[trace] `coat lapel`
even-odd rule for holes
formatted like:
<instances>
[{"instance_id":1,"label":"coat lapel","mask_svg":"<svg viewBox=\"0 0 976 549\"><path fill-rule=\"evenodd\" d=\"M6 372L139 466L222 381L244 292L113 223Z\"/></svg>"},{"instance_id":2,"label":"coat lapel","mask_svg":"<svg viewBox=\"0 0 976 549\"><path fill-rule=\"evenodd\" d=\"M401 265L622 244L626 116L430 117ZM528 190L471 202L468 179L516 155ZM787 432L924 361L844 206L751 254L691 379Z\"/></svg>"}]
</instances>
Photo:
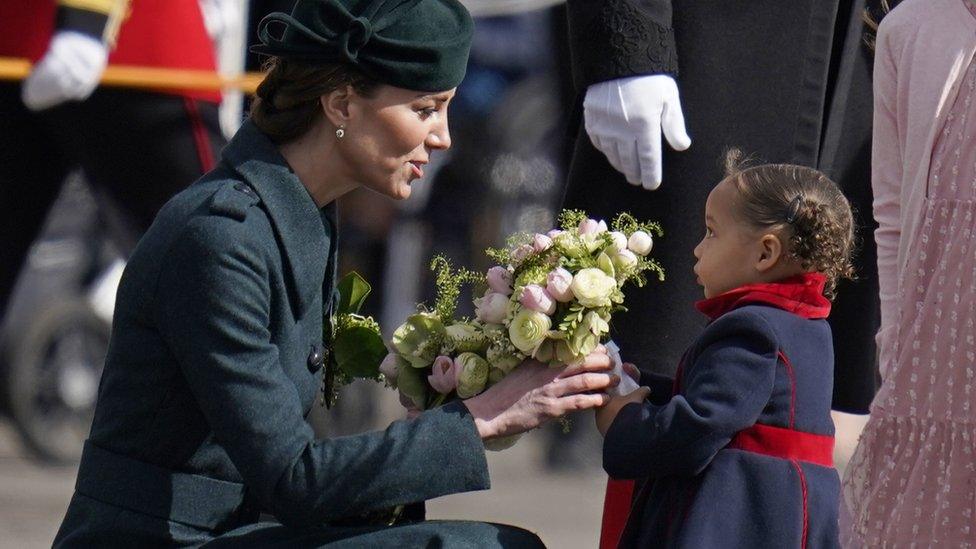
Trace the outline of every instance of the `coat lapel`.
<instances>
[{"instance_id":1,"label":"coat lapel","mask_svg":"<svg viewBox=\"0 0 976 549\"><path fill-rule=\"evenodd\" d=\"M286 276L290 281L289 295L297 318L303 317L324 282L327 265L334 262L335 250L332 244L333 224L327 221L331 205L320 211L304 186L290 168L273 143L249 121L245 122L223 152L223 158L258 194L269 217L286 260Z\"/></svg>"}]
</instances>

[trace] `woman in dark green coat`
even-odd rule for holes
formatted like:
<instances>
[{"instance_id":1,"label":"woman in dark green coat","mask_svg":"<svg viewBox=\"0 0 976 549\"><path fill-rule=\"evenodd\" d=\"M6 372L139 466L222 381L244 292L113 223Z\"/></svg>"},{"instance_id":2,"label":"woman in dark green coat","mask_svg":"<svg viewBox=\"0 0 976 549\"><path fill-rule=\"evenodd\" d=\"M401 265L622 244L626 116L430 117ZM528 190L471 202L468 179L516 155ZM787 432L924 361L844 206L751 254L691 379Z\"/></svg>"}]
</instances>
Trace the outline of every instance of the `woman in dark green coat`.
<instances>
[{"instance_id":1,"label":"woman in dark green coat","mask_svg":"<svg viewBox=\"0 0 976 549\"><path fill-rule=\"evenodd\" d=\"M334 200L359 186L396 199L407 198L433 152L450 147L446 109L464 73L472 29L471 17L456 0L300 0L291 15L274 13L261 23L262 52L274 56L250 117L224 151L220 166L169 202L132 255L119 289L113 331L91 434L85 446L74 495L54 545L59 547L244 545L331 546L532 546L540 540L524 530L482 523L419 522L391 528L335 526L369 512L449 494L490 487L482 440L525 431L568 411L599 406L607 399L601 391L614 383L606 354L592 354L581 368L559 370L528 363L480 396L424 412L414 419L395 422L384 431L331 440L317 440L304 419L316 401L321 386L323 312L329 310L335 278ZM258 522L261 514L273 515L279 522Z\"/></svg>"}]
</instances>

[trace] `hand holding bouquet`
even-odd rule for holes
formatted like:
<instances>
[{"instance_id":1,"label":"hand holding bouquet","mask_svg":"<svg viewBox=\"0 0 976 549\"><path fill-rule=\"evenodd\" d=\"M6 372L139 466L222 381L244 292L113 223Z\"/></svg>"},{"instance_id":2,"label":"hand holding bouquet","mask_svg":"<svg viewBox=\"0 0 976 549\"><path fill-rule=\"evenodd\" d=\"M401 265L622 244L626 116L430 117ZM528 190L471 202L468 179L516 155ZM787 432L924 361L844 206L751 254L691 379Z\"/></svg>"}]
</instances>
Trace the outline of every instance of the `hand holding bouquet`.
<instances>
[{"instance_id":1,"label":"hand holding bouquet","mask_svg":"<svg viewBox=\"0 0 976 549\"><path fill-rule=\"evenodd\" d=\"M385 379L421 410L437 406L449 398L470 399L503 379L528 359L551 365L581 366L606 338L613 312L624 310L624 289L628 284L645 285L648 271L663 279L663 269L648 256L653 244L652 234L662 235L659 225L639 222L627 214L621 214L610 227L577 211L564 211L560 218L561 228L543 234L511 236L505 248L486 251L498 263L483 276L464 269L454 272L444 258L436 258L431 266L437 273L437 301L433 310L422 309L409 317L394 333L391 352L380 367ZM484 283L489 289L475 301L476 319L454 319L460 286L465 283Z\"/></svg>"}]
</instances>

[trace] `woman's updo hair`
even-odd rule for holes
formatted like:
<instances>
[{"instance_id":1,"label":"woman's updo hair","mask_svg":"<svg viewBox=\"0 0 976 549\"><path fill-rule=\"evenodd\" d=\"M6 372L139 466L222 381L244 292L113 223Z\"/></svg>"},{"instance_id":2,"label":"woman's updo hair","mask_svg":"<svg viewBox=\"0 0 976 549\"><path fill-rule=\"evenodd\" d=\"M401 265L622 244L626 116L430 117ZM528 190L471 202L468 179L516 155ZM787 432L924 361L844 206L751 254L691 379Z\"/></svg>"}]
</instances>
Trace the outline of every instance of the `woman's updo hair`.
<instances>
[{"instance_id":1,"label":"woman's updo hair","mask_svg":"<svg viewBox=\"0 0 976 549\"><path fill-rule=\"evenodd\" d=\"M319 63L313 64L271 56L263 65L267 75L258 87L250 111L250 118L258 128L279 145L290 142L307 133L323 114L319 101L321 96L348 85L363 97L371 97L381 84L350 65L341 63L325 64Z\"/></svg>"},{"instance_id":2,"label":"woman's updo hair","mask_svg":"<svg viewBox=\"0 0 976 549\"><path fill-rule=\"evenodd\" d=\"M787 252L806 272L819 272L827 278L825 294L832 299L839 279L853 279L854 271L851 259L855 245L853 214L849 203L836 184L821 172L811 168L788 164L769 164L750 166L738 149L731 149L726 153L725 164L726 179L732 183L742 200L737 215L757 228L769 228L788 237Z\"/></svg>"}]
</instances>

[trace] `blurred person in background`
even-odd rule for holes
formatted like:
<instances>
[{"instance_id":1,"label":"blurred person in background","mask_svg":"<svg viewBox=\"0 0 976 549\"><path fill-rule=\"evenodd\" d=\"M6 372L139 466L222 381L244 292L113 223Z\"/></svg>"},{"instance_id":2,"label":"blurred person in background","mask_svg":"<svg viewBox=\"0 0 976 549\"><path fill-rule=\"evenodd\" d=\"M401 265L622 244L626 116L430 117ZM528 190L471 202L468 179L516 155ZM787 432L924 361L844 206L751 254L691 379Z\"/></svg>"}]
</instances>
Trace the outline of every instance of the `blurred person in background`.
<instances>
[{"instance_id":1,"label":"blurred person in background","mask_svg":"<svg viewBox=\"0 0 976 549\"><path fill-rule=\"evenodd\" d=\"M130 230L138 235L147 230L160 207L176 193L213 166L224 141L218 122L219 91L177 90L140 90L98 87L107 65L133 65L147 67L215 71L216 65L214 42L208 31L219 32L221 23L213 0L19 0L0 4L0 56L26 58L36 63L25 83L0 83L0 119L5 121L0 133L0 203L18 205L0 219L0 318L30 246L38 234L68 172L79 167L98 194L120 207ZM209 11L206 19L200 1Z\"/></svg>"}]
</instances>

